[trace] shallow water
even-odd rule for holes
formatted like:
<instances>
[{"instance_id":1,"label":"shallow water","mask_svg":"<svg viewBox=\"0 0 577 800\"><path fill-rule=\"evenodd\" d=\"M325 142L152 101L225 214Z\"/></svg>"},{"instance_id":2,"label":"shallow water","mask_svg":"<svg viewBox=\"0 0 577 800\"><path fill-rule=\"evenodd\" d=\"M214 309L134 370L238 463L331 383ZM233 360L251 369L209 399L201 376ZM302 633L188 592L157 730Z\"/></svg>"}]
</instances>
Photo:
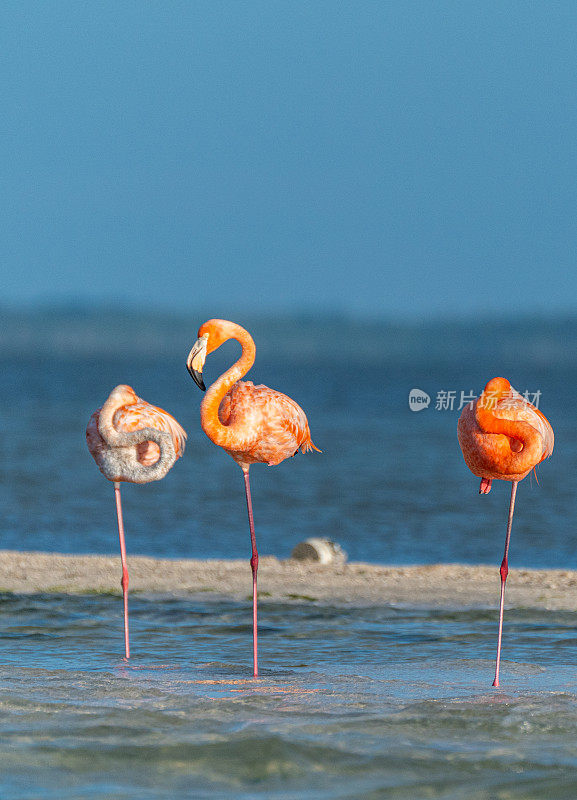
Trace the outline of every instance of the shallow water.
<instances>
[{"instance_id":1,"label":"shallow water","mask_svg":"<svg viewBox=\"0 0 577 800\"><path fill-rule=\"evenodd\" d=\"M339 608L309 604L261 604L261 678L250 678L250 610L247 603L201 603L180 599L133 596L131 602L133 656L128 664L122 657L121 600L110 596L46 596L3 596L0 605L0 795L4 800L36 798L161 798L166 797L315 799L328 798L574 798L577 791L577 670L577 641L574 614L521 611L507 612L501 689L491 688L496 627L495 611L435 611L393 607Z\"/></svg>"}]
</instances>

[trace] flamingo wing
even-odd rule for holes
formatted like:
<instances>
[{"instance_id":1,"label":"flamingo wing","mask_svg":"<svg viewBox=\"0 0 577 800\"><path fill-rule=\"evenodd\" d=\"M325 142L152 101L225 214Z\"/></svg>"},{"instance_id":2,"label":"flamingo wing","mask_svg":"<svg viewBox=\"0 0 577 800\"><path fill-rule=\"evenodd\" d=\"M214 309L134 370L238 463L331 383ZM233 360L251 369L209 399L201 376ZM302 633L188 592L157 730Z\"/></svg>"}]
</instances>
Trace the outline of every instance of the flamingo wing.
<instances>
[{"instance_id":1,"label":"flamingo wing","mask_svg":"<svg viewBox=\"0 0 577 800\"><path fill-rule=\"evenodd\" d=\"M242 451L247 462L263 462L271 465L275 465L298 452L299 448L306 452L314 447L311 441L310 432L306 415L300 406L286 395L263 385L254 385L249 381L236 383L223 399L219 408L219 419L223 425L234 425L238 428L242 427L245 443ZM240 451L236 451L230 455L240 460L237 456Z\"/></svg>"},{"instance_id":2,"label":"flamingo wing","mask_svg":"<svg viewBox=\"0 0 577 800\"><path fill-rule=\"evenodd\" d=\"M148 427L169 433L173 441L177 458L183 455L187 436L184 430L172 415L160 408L152 405L138 397L137 402L123 406L114 413L114 426L120 431L133 431Z\"/></svg>"},{"instance_id":3,"label":"flamingo wing","mask_svg":"<svg viewBox=\"0 0 577 800\"><path fill-rule=\"evenodd\" d=\"M541 461L550 456L552 453L554 445L554 433L552 427L544 415L533 405L524 398L524 397L511 386L510 396L504 398L497 403L494 410L495 416L505 419L527 422L540 434L543 444L543 452Z\"/></svg>"}]
</instances>

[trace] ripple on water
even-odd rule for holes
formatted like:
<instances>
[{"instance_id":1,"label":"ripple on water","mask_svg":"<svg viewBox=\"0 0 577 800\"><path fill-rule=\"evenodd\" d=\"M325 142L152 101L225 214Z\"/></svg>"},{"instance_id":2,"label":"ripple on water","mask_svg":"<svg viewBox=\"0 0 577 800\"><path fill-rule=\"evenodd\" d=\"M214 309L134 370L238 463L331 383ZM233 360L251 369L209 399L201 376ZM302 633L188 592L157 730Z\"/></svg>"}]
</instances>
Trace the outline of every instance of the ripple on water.
<instances>
[{"instance_id":1,"label":"ripple on water","mask_svg":"<svg viewBox=\"0 0 577 800\"><path fill-rule=\"evenodd\" d=\"M244 603L215 603L137 596L131 602L134 655L129 664L122 658L121 604L116 596L3 596L0 600L0 797L4 798L139 798L344 798L569 798L577 795L577 674L573 668L577 655L572 614L525 611L509 612L504 642L503 689L490 687L495 643L495 613L473 610L428 612L422 609L379 607L348 609L262 602L262 676L256 681L250 677L250 611Z\"/></svg>"}]
</instances>

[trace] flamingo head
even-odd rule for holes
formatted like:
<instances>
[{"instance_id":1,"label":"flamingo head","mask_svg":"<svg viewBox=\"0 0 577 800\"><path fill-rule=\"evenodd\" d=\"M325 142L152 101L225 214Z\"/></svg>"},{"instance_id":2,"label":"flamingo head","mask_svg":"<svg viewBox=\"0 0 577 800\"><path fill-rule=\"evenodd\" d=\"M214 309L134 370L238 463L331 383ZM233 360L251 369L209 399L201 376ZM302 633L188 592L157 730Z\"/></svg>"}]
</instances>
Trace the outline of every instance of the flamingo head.
<instances>
[{"instance_id":1,"label":"flamingo head","mask_svg":"<svg viewBox=\"0 0 577 800\"><path fill-rule=\"evenodd\" d=\"M199 328L197 340L191 350L187 359L187 369L195 382L203 391L207 389L202 378L202 371L207 355L215 351L226 341L233 338L242 341L243 337L249 335L243 328L235 323L221 319L210 319Z\"/></svg>"}]
</instances>

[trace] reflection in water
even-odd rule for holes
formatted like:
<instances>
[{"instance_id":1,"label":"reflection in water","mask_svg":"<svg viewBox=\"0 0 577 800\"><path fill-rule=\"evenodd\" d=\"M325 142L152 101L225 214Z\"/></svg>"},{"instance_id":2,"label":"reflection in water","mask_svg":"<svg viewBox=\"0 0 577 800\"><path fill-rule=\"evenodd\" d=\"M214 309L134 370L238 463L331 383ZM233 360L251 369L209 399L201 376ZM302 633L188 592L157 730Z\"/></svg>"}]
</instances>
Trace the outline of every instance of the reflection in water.
<instances>
[{"instance_id":1,"label":"reflection in water","mask_svg":"<svg viewBox=\"0 0 577 800\"><path fill-rule=\"evenodd\" d=\"M241 603L201 603L178 599L133 597L134 656L128 664L123 658L118 603L116 597L4 596L0 604L0 791L2 798L156 798L167 797L309 798L378 796L433 797L569 797L577 786L577 764L573 744L577 731L577 642L572 614L511 610L502 690L490 687L496 615L481 611L446 611L388 607L334 608L267 603L263 632L263 675L253 680L245 646L251 611Z\"/></svg>"}]
</instances>

